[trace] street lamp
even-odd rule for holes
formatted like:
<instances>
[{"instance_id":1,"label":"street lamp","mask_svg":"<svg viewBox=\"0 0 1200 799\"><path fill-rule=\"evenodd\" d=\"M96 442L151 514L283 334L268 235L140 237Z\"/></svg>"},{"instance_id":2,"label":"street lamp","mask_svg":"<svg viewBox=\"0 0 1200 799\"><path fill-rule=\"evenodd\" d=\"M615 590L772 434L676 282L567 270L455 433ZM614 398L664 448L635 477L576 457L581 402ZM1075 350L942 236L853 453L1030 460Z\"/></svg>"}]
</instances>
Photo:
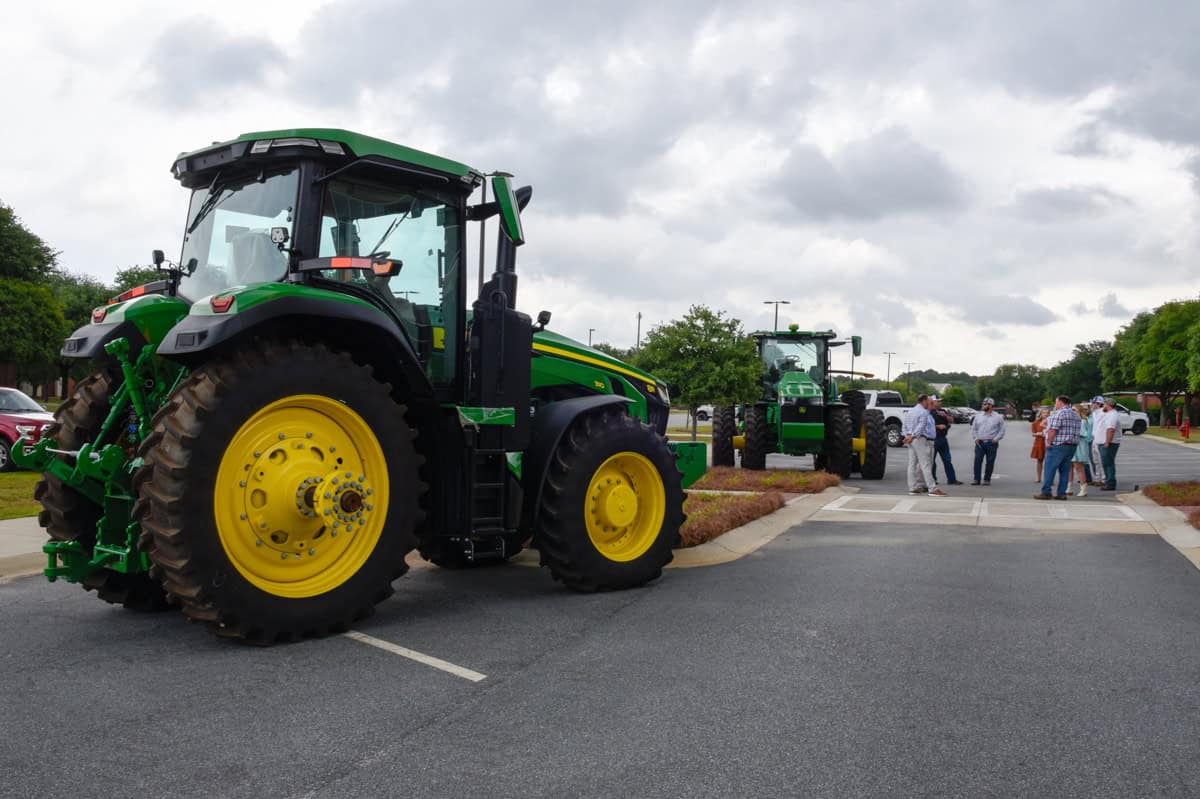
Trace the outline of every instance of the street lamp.
<instances>
[{"instance_id":1,"label":"street lamp","mask_svg":"<svg viewBox=\"0 0 1200 799\"><path fill-rule=\"evenodd\" d=\"M790 304L790 301L786 300L774 300L772 301L764 301L764 304L771 304L775 306L774 323L774 327L772 328L772 332L778 331L778 308L780 304Z\"/></svg>"},{"instance_id":2,"label":"street lamp","mask_svg":"<svg viewBox=\"0 0 1200 799\"><path fill-rule=\"evenodd\" d=\"M912 366L915 365L914 362L904 362L907 369L907 392L911 395L911 386Z\"/></svg>"},{"instance_id":3,"label":"street lamp","mask_svg":"<svg viewBox=\"0 0 1200 799\"><path fill-rule=\"evenodd\" d=\"M640 351L640 329L642 318L642 314L639 310L637 313L637 330L635 344L635 351Z\"/></svg>"},{"instance_id":4,"label":"street lamp","mask_svg":"<svg viewBox=\"0 0 1200 799\"><path fill-rule=\"evenodd\" d=\"M596 328L588 328L588 342L589 348L592 344L592 335Z\"/></svg>"},{"instance_id":5,"label":"street lamp","mask_svg":"<svg viewBox=\"0 0 1200 799\"><path fill-rule=\"evenodd\" d=\"M884 352L885 355L888 356L887 361L887 378L885 383L890 383L890 360L892 355L896 354L896 352L893 351L889 352Z\"/></svg>"}]
</instances>

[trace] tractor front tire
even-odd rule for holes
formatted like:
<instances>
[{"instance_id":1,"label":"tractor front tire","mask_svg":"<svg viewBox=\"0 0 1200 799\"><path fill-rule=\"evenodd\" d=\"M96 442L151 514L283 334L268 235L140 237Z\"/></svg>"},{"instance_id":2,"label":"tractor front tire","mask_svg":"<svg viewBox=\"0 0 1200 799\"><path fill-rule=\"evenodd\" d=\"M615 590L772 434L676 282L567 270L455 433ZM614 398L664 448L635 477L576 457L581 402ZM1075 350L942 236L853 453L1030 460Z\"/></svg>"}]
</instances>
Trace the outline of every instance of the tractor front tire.
<instances>
[{"instance_id":1,"label":"tractor front tire","mask_svg":"<svg viewBox=\"0 0 1200 799\"><path fill-rule=\"evenodd\" d=\"M886 469L888 442L883 412L876 409L866 409L863 414L863 425L862 430L865 440L865 450L863 454L861 471L863 479L878 480L884 477Z\"/></svg>"},{"instance_id":2,"label":"tractor front tire","mask_svg":"<svg viewBox=\"0 0 1200 799\"><path fill-rule=\"evenodd\" d=\"M549 567L554 578L574 590L586 592L636 587L658 578L672 558L685 517L683 511L684 494L675 457L663 437L622 410L610 408L587 414L573 422L553 455L547 475L534 540L543 564Z\"/></svg>"},{"instance_id":3,"label":"tractor front tire","mask_svg":"<svg viewBox=\"0 0 1200 799\"><path fill-rule=\"evenodd\" d=\"M844 479L850 477L854 461L853 442L853 429L851 425L851 416L849 407L834 407L828 409L826 420L824 445L827 471Z\"/></svg>"},{"instance_id":4,"label":"tractor front tire","mask_svg":"<svg viewBox=\"0 0 1200 799\"><path fill-rule=\"evenodd\" d=\"M44 431L43 436L52 438L59 449L76 450L85 443L94 443L110 410L110 397L121 379L115 371L103 370L82 380L71 397L56 410L54 423ZM51 474L44 473L34 489L34 498L43 505L37 520L52 541L78 541L88 553L95 544L97 523L102 515L101 507L83 496ZM167 598L159 583L148 574L126 574L105 569L87 576L81 583L85 590L94 591L103 601L137 611L150 612L168 609Z\"/></svg>"},{"instance_id":5,"label":"tractor front tire","mask_svg":"<svg viewBox=\"0 0 1200 799\"><path fill-rule=\"evenodd\" d=\"M733 442L733 438L737 433L735 414L735 408L731 406L716 406L713 411L712 466L734 467L735 463L735 452Z\"/></svg>"},{"instance_id":6,"label":"tractor front tire","mask_svg":"<svg viewBox=\"0 0 1200 799\"><path fill-rule=\"evenodd\" d=\"M745 441L741 459L742 468L753 470L765 470L767 453L773 450L771 433L768 423L767 408L763 405L748 405L745 409Z\"/></svg>"},{"instance_id":7,"label":"tractor front tire","mask_svg":"<svg viewBox=\"0 0 1200 799\"><path fill-rule=\"evenodd\" d=\"M196 368L154 418L153 430L140 449L146 463L135 478L141 500L135 511L153 545L147 549L168 593L179 601L185 614L219 635L264 645L342 632L393 593L392 582L407 571L405 555L418 544L414 531L421 519L419 467L423 463L413 444L415 433L405 421L406 408L393 401L389 386L374 379L370 367L356 364L349 355L318 345L262 340Z\"/></svg>"}]
</instances>

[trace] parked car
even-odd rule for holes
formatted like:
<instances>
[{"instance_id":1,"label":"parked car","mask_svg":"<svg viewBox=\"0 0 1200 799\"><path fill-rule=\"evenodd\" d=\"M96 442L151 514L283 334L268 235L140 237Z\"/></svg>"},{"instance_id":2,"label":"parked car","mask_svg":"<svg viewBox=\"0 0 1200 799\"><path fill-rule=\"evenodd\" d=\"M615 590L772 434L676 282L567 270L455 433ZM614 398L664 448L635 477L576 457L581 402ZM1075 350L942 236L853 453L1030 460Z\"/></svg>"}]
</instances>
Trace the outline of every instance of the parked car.
<instances>
[{"instance_id":1,"label":"parked car","mask_svg":"<svg viewBox=\"0 0 1200 799\"><path fill-rule=\"evenodd\" d=\"M1139 411L1132 411L1119 403L1115 403L1114 408L1119 412L1122 428L1122 432L1131 432L1135 435L1140 435L1144 433L1149 425L1149 416L1145 412Z\"/></svg>"},{"instance_id":2,"label":"parked car","mask_svg":"<svg viewBox=\"0 0 1200 799\"><path fill-rule=\"evenodd\" d=\"M0 388L0 471L8 471L13 467L10 455L11 449L18 439L25 435L29 446L38 442L45 427L54 421L54 417L42 406L19 390L12 388Z\"/></svg>"},{"instance_id":3,"label":"parked car","mask_svg":"<svg viewBox=\"0 0 1200 799\"><path fill-rule=\"evenodd\" d=\"M702 405L697 408L696 415L697 420L701 422L708 422L712 417L713 409L713 405Z\"/></svg>"},{"instance_id":4,"label":"parked car","mask_svg":"<svg viewBox=\"0 0 1200 799\"><path fill-rule=\"evenodd\" d=\"M969 407L952 407L947 410L950 412L955 424L970 424L973 420L975 414L975 410Z\"/></svg>"}]
</instances>

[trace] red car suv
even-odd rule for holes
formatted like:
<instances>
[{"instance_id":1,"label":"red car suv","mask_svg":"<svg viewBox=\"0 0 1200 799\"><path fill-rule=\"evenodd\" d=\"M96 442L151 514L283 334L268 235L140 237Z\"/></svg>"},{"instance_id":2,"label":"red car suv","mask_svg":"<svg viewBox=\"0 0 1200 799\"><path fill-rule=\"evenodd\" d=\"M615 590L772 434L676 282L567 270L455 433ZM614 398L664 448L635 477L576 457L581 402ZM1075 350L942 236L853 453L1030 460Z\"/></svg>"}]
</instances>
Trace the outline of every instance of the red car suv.
<instances>
[{"instance_id":1,"label":"red car suv","mask_svg":"<svg viewBox=\"0 0 1200 799\"><path fill-rule=\"evenodd\" d=\"M25 436L29 445L38 442L45 427L54 421L54 417L39 404L19 390L11 388L0 388L0 471L8 471L13 467L10 456L11 448L20 437Z\"/></svg>"}]
</instances>

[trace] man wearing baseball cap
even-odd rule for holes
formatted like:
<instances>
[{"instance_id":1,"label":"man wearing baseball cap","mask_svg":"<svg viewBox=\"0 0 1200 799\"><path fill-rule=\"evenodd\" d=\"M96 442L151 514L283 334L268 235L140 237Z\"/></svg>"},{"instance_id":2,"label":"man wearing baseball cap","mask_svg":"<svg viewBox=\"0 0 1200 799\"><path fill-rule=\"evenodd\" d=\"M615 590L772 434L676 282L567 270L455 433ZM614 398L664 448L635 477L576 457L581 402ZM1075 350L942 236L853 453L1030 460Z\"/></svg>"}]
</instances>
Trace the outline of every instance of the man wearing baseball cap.
<instances>
[{"instance_id":1,"label":"man wearing baseball cap","mask_svg":"<svg viewBox=\"0 0 1200 799\"><path fill-rule=\"evenodd\" d=\"M1091 485L1102 488L1105 484L1105 473L1100 445L1104 441L1101 423L1105 416L1104 402L1104 396L1098 395L1091 399L1092 412L1091 416L1093 437L1091 445L1091 452L1094 480Z\"/></svg>"},{"instance_id":2,"label":"man wearing baseball cap","mask_svg":"<svg viewBox=\"0 0 1200 799\"><path fill-rule=\"evenodd\" d=\"M1100 490L1111 491L1116 490L1116 473L1115 460L1122 438L1121 422L1119 414L1115 408L1115 400L1111 397L1106 397L1104 401L1104 411L1101 421L1093 426L1093 432L1094 440L1099 446L1104 475L1104 484Z\"/></svg>"},{"instance_id":3,"label":"man wearing baseball cap","mask_svg":"<svg viewBox=\"0 0 1200 799\"><path fill-rule=\"evenodd\" d=\"M982 412L973 416L971 432L975 445L973 485L981 485L981 468L986 457L986 469L983 473L983 485L989 487L998 450L999 441L1003 439L1005 432L1005 423L1002 415L994 411L994 400L987 396L982 402Z\"/></svg>"},{"instance_id":4,"label":"man wearing baseball cap","mask_svg":"<svg viewBox=\"0 0 1200 799\"><path fill-rule=\"evenodd\" d=\"M950 485L962 485L961 481L957 480L956 474L952 461L952 457L948 441L948 431L953 422L952 416L942 408L942 398L935 394L929 396L930 411L934 419L936 434L934 442L933 476L937 480L937 460L940 456L945 469L946 483Z\"/></svg>"}]
</instances>

